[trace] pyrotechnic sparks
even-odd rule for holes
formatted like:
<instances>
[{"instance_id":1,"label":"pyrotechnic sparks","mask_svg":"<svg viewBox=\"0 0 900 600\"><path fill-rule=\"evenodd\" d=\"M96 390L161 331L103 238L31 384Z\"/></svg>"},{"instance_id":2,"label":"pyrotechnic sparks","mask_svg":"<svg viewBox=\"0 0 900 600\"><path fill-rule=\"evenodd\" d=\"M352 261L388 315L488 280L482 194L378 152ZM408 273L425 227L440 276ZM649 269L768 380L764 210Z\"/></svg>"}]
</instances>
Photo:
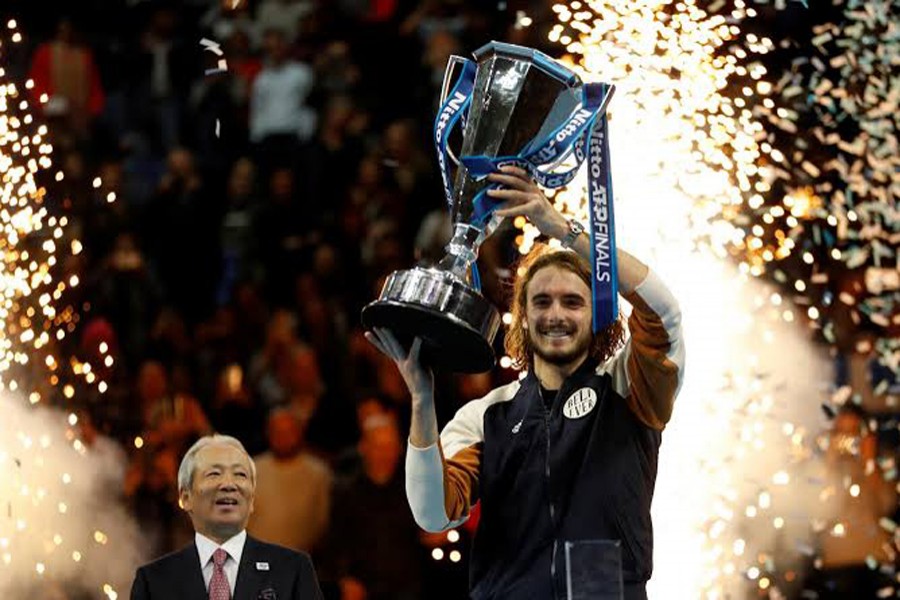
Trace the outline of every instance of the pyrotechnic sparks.
<instances>
[{"instance_id":1,"label":"pyrotechnic sparks","mask_svg":"<svg viewBox=\"0 0 900 600\"><path fill-rule=\"evenodd\" d=\"M769 75L765 57L778 49L770 38L742 30L742 24L758 15L742 1L701 4L694 1L615 0L554 5L558 20L548 37L565 47L566 58L590 80L616 83L617 92L609 110L619 243L646 259L671 284L682 304L690 365L680 401L666 435L654 505L657 561L651 587L667 597L676 589L679 597L719 598L752 589L773 598L798 590L806 561L815 554L813 535L846 535L851 525L835 521L824 505L821 479L808 475L823 449L814 442L824 423L818 407L832 377L826 360L797 326L820 320L828 302L811 303L811 288L822 284L819 262L850 260L833 239L841 218L831 214L835 188L821 185L822 164L777 143L772 127L803 137L810 133L798 129L801 108L785 100L784 92L792 74L777 82ZM866 60L871 70L843 69L844 76L865 78L882 69L876 90L884 90L883 104L896 103L897 51L881 48ZM869 25L850 24L856 42L877 46L871 28L897 30L885 17L885 9L851 1L849 9ZM587 222L586 190L573 187L554 194L558 208ZM519 218L519 251L527 252L539 232ZM790 259L807 266L807 275L789 278L778 268ZM765 274L789 289L784 293L748 279ZM880 148L896 143L896 122L891 132L883 120ZM892 182L898 175L886 153L877 157ZM842 492L853 499L863 492L850 481ZM883 288L892 286L888 273L871 275ZM860 223L860 213L844 210L844 220ZM722 260L730 256L738 259L737 273ZM852 141L832 137L830 143L846 145ZM827 257L812 250L824 246Z\"/></svg>"},{"instance_id":2,"label":"pyrotechnic sparks","mask_svg":"<svg viewBox=\"0 0 900 600\"><path fill-rule=\"evenodd\" d=\"M31 104L31 80L21 88L0 69L0 251L0 406L3 412L0 434L0 592L5 597L43 596L44 585L80 583L110 599L123 582L123 568L131 568L136 558L128 547L120 546L113 565L107 546L112 530L118 536L130 534L132 525L121 507L110 503L110 478L115 476L118 459L87 447L78 434L78 415L65 415L32 405L49 402L71 405L76 395L75 384L106 388L94 365L64 355L63 341L74 332L80 316L67 302L67 291L79 285L79 276L62 271L66 255L76 256L82 251L82 244L67 233L68 219L48 207L48 191L43 181L65 179L61 170L53 173L48 128L37 117L40 108ZM7 33L14 44L22 40L14 21L7 22ZM0 38L0 66L5 62L6 41ZM45 93L39 102L49 101Z\"/></svg>"}]
</instances>

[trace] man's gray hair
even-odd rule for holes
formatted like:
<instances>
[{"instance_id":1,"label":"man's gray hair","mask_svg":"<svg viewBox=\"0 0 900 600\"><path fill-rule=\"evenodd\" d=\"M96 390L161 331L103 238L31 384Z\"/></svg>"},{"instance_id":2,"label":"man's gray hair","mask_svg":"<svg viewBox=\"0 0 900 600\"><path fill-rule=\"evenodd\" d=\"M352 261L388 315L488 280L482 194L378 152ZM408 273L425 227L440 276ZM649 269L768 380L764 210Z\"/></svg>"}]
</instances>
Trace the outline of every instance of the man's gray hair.
<instances>
[{"instance_id":1,"label":"man's gray hair","mask_svg":"<svg viewBox=\"0 0 900 600\"><path fill-rule=\"evenodd\" d=\"M219 444L230 445L238 449L247 456L249 461L251 474L251 480L255 485L256 479L256 467L252 458L238 439L227 435L214 434L205 436L196 441L192 446L185 454L180 464L177 477L179 493L191 489L197 460L196 458L199 451L206 447Z\"/></svg>"}]
</instances>

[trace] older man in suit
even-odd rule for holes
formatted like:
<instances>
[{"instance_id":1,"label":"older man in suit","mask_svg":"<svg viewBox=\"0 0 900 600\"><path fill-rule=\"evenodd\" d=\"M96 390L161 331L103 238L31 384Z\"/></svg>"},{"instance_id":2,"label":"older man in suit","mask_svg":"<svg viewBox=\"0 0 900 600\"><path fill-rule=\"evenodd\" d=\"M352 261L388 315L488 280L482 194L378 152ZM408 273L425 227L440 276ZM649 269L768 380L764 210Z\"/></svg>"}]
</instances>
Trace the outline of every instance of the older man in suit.
<instances>
[{"instance_id":1,"label":"older man in suit","mask_svg":"<svg viewBox=\"0 0 900 600\"><path fill-rule=\"evenodd\" d=\"M181 507L189 514L195 530L195 542L177 552L168 555L138 569L131 591L131 600L321 600L322 596L311 560L308 555L257 540L247 535L246 525L253 506L256 478L254 463L238 440L230 436L214 435L202 438L187 451L179 467L178 480Z\"/></svg>"}]
</instances>

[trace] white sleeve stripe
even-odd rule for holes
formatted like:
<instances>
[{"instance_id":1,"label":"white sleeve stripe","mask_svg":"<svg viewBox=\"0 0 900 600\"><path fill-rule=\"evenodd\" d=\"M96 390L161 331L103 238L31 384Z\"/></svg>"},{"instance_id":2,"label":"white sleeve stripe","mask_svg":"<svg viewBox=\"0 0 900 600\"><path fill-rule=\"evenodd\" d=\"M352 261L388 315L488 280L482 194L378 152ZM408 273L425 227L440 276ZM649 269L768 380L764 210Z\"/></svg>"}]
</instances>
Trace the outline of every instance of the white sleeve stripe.
<instances>
[{"instance_id":1,"label":"white sleeve stripe","mask_svg":"<svg viewBox=\"0 0 900 600\"><path fill-rule=\"evenodd\" d=\"M681 323L681 311L677 301L669 289L655 272L651 270L646 278L635 290L653 312L658 316L664 327L670 344L669 350L665 356L677 367L677 384L674 394L678 394L682 385L685 359L685 351Z\"/></svg>"},{"instance_id":2,"label":"white sleeve stripe","mask_svg":"<svg viewBox=\"0 0 900 600\"><path fill-rule=\"evenodd\" d=\"M650 270L644 280L635 288L635 292L659 318L666 332L670 346L666 356L678 368L678 379L675 394L679 392L682 384L685 359L685 351L681 327L681 312L677 301L663 281L654 271ZM627 366L631 350L631 337L619 352L596 370L598 374L609 373L612 378L612 385L617 394L626 398L630 393L631 382Z\"/></svg>"},{"instance_id":3,"label":"white sleeve stripe","mask_svg":"<svg viewBox=\"0 0 900 600\"><path fill-rule=\"evenodd\" d=\"M615 392L623 398L629 396L630 380L626 367L631 348L631 341L629 339L619 353L598 368L596 372L599 374L609 373L612 379L612 385Z\"/></svg>"},{"instance_id":4,"label":"white sleeve stripe","mask_svg":"<svg viewBox=\"0 0 900 600\"><path fill-rule=\"evenodd\" d=\"M485 396L477 400L470 401L459 409L454 417L445 427L441 433L441 444L446 459L451 459L459 452L484 441L484 432L483 421L486 410L495 403L512 400L520 386L519 380L493 390Z\"/></svg>"},{"instance_id":5,"label":"white sleeve stripe","mask_svg":"<svg viewBox=\"0 0 900 600\"><path fill-rule=\"evenodd\" d=\"M680 338L681 314L677 300L655 272L650 271L644 281L635 288L635 292L644 300L648 306L661 320L669 338L673 343Z\"/></svg>"},{"instance_id":6,"label":"white sleeve stripe","mask_svg":"<svg viewBox=\"0 0 900 600\"><path fill-rule=\"evenodd\" d=\"M421 448L408 444L406 463L406 493L415 521L424 529L428 531L439 531L445 528L449 522L445 507L443 465L438 445L434 444L426 448Z\"/></svg>"}]
</instances>

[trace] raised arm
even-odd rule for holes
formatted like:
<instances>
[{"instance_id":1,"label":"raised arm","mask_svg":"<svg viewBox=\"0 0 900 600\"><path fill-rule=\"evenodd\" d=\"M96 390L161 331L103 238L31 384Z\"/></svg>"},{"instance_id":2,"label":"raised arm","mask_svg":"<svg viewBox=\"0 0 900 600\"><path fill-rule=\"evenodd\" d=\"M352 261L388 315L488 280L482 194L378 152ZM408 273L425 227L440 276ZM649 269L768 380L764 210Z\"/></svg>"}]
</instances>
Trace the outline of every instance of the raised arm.
<instances>
[{"instance_id":1,"label":"raised arm","mask_svg":"<svg viewBox=\"0 0 900 600\"><path fill-rule=\"evenodd\" d=\"M554 207L541 190L529 177L525 171L516 167L501 167L501 172L489 175L489 180L502 184L505 188L488 191L491 197L504 203L494 212L499 216L524 216L544 235L561 240L565 238L570 230L568 220ZM648 267L626 252L619 250L617 253L619 294L626 296L634 291L646 277L649 271ZM585 233L575 238L571 248L590 264L592 260L590 237Z\"/></svg>"},{"instance_id":2,"label":"raised arm","mask_svg":"<svg viewBox=\"0 0 900 600\"><path fill-rule=\"evenodd\" d=\"M611 374L616 391L627 399L632 410L644 424L661 430L671 417L674 401L683 379L685 354L681 323L681 313L677 302L665 284L640 261L620 248L617 252L618 291L634 308L628 322L630 337L623 351L604 367ZM545 235L562 240L570 230L567 219L555 208L524 170L514 167L502 167L501 172L489 175L491 181L502 184L504 188L488 192L492 197L504 203L495 211L499 216L524 216ZM570 247L590 264L591 250L589 235L581 234Z\"/></svg>"},{"instance_id":3,"label":"raised arm","mask_svg":"<svg viewBox=\"0 0 900 600\"><path fill-rule=\"evenodd\" d=\"M612 375L613 385L617 392L627 400L631 409L642 422L650 427L662 430L671 417L675 400L683 380L685 360L685 350L681 322L681 313L677 302L669 290L656 274L650 271L641 283L632 291L623 295L634 308L628 320L630 336L625 348L604 367Z\"/></svg>"},{"instance_id":4,"label":"raised arm","mask_svg":"<svg viewBox=\"0 0 900 600\"><path fill-rule=\"evenodd\" d=\"M416 522L425 530L433 532L442 531L458 524L468 518L469 510L476 500L481 454L481 444L460 444L457 440L468 440L479 433L470 431L481 423L460 420L459 416L445 428L444 437L448 436L448 431L460 431L449 435L452 440L450 452L446 458L439 436L434 404L433 374L420 364L419 357L422 342L420 338L415 339L408 354L390 331L377 328L365 336L372 344L396 363L412 396L411 427L406 462L406 488L408 500Z\"/></svg>"}]
</instances>

